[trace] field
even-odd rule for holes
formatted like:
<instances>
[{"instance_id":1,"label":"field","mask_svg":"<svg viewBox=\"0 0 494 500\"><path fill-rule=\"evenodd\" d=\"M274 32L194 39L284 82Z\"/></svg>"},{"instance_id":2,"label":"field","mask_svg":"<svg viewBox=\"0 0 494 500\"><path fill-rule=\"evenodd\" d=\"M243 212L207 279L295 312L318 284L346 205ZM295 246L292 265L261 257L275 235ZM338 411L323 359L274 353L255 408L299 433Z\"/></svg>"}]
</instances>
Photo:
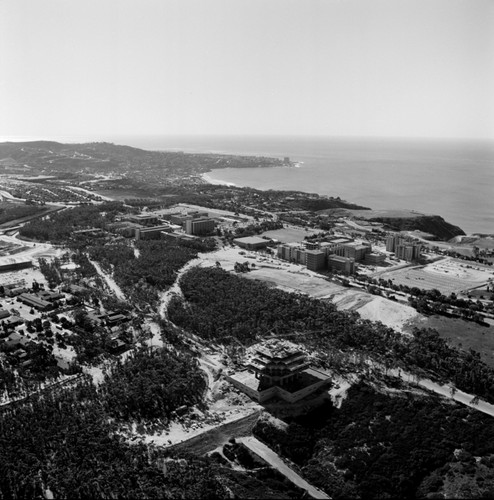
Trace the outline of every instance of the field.
<instances>
[{"instance_id":1,"label":"field","mask_svg":"<svg viewBox=\"0 0 494 500\"><path fill-rule=\"evenodd\" d=\"M443 295L465 291L471 288L478 287L494 278L494 272L493 268L450 258L446 258L422 267L406 268L381 274L380 277L384 279L391 279L395 285L405 285L411 287L416 287L427 290L434 289L438 289Z\"/></svg>"},{"instance_id":2,"label":"field","mask_svg":"<svg viewBox=\"0 0 494 500\"><path fill-rule=\"evenodd\" d=\"M277 230L268 231L263 233L262 235L279 241L283 243L299 242L303 241L305 237L314 234L319 231L306 231L301 228L290 226L286 226L285 228Z\"/></svg>"},{"instance_id":3,"label":"field","mask_svg":"<svg viewBox=\"0 0 494 500\"><path fill-rule=\"evenodd\" d=\"M486 327L465 320L434 315L428 317L418 316L407 325L406 331L412 330L414 326L421 328L432 328L438 331L439 335L447 341L449 345L460 348L465 351L472 349L480 353L482 360L491 367L494 368L494 326Z\"/></svg>"}]
</instances>

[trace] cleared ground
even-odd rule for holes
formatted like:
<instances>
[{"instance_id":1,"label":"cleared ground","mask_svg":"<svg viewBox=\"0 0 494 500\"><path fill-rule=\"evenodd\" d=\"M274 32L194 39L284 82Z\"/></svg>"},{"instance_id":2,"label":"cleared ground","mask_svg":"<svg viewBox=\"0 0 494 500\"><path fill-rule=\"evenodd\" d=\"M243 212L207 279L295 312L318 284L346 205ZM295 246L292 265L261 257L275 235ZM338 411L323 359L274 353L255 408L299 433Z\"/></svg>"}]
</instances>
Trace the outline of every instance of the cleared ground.
<instances>
[{"instance_id":1,"label":"cleared ground","mask_svg":"<svg viewBox=\"0 0 494 500\"><path fill-rule=\"evenodd\" d=\"M378 321L398 331L406 331L406 326L412 321L420 317L416 310L410 306L381 297L350 289L345 289L345 291L333 296L331 300L339 310L352 310L357 311L362 318L371 321Z\"/></svg>"},{"instance_id":2,"label":"cleared ground","mask_svg":"<svg viewBox=\"0 0 494 500\"><path fill-rule=\"evenodd\" d=\"M313 231L309 230L307 231L301 228L290 226L284 227L286 228L275 230L263 232L262 235L279 241L283 243L299 242L303 241L305 237L314 234L321 231Z\"/></svg>"},{"instance_id":3,"label":"cleared ground","mask_svg":"<svg viewBox=\"0 0 494 500\"><path fill-rule=\"evenodd\" d=\"M437 289L445 295L465 291L471 288L479 286L494 278L494 271L491 267L483 266L479 264L448 258L446 258L420 268L409 268L392 271L381 274L380 277L384 279L391 279L395 285L405 285L411 287L416 287L427 290L433 289Z\"/></svg>"},{"instance_id":4,"label":"cleared ground","mask_svg":"<svg viewBox=\"0 0 494 500\"><path fill-rule=\"evenodd\" d=\"M331 300L340 310L353 310L358 312L362 318L380 322L401 332L406 324L418 315L414 309L407 305L391 301L383 297L375 296L356 289L344 287L328 280L324 277L299 265L290 263L255 252L246 252L243 256L239 252L243 250L227 247L211 253L201 254L200 266L212 266L218 262L224 269L229 271L233 270L235 262L250 262L252 271L241 275L246 278L262 281L286 291L306 294L314 298Z\"/></svg>"}]
</instances>

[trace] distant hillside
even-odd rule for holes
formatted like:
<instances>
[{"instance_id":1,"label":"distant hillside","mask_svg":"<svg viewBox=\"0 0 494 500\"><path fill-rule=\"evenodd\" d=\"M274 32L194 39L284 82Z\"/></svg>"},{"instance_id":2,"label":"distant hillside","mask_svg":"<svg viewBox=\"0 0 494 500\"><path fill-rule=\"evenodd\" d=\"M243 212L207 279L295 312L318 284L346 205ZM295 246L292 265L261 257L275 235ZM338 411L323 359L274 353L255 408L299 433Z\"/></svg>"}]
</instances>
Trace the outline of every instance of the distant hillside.
<instances>
[{"instance_id":1,"label":"distant hillside","mask_svg":"<svg viewBox=\"0 0 494 500\"><path fill-rule=\"evenodd\" d=\"M446 241L460 235L465 235L465 232L459 227L446 222L441 216L433 215L424 215L408 218L402 218L380 217L369 219L369 220L385 224L389 229L397 231L412 231L417 230L434 235L439 239Z\"/></svg>"}]
</instances>

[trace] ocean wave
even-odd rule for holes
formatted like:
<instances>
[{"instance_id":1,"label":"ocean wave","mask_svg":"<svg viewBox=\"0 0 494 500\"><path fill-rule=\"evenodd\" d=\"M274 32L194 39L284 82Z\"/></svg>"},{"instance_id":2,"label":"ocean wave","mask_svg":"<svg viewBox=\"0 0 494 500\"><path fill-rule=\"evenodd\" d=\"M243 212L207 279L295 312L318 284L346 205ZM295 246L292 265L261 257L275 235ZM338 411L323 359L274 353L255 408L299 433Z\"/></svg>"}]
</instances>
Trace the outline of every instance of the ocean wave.
<instances>
[{"instance_id":1,"label":"ocean wave","mask_svg":"<svg viewBox=\"0 0 494 500\"><path fill-rule=\"evenodd\" d=\"M221 185L235 187L236 185L235 183L231 182L223 181L219 179L215 179L211 178L208 174L202 174L201 177L203 180L209 184L216 185Z\"/></svg>"}]
</instances>

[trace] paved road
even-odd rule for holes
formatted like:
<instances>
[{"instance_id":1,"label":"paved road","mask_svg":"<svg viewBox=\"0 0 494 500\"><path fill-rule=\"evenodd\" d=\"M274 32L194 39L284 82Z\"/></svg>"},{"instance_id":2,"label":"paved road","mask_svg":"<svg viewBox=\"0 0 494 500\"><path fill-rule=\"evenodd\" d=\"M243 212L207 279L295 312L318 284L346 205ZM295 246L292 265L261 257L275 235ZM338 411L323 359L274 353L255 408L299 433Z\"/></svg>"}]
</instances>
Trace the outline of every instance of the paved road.
<instances>
[{"instance_id":1,"label":"paved road","mask_svg":"<svg viewBox=\"0 0 494 500\"><path fill-rule=\"evenodd\" d=\"M249 437L237 438L236 441L240 442L265 461L284 475L288 479L297 486L306 490L310 496L316 499L328 499L332 498L306 481L292 469L272 450L254 437L250 436Z\"/></svg>"}]
</instances>

